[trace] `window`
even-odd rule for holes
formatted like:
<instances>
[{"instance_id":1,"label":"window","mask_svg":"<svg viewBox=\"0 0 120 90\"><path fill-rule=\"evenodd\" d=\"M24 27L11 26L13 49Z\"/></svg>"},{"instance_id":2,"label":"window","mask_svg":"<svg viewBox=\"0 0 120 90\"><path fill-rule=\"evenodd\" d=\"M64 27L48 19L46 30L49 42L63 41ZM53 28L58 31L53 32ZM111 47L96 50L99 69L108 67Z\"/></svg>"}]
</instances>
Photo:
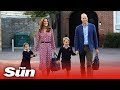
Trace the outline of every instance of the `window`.
<instances>
[{"instance_id":1,"label":"window","mask_svg":"<svg viewBox=\"0 0 120 90\"><path fill-rule=\"evenodd\" d=\"M120 32L120 11L115 11L113 12L114 22L114 32Z\"/></svg>"},{"instance_id":2,"label":"window","mask_svg":"<svg viewBox=\"0 0 120 90\"><path fill-rule=\"evenodd\" d=\"M116 24L119 24L120 26L120 11L116 11Z\"/></svg>"}]
</instances>

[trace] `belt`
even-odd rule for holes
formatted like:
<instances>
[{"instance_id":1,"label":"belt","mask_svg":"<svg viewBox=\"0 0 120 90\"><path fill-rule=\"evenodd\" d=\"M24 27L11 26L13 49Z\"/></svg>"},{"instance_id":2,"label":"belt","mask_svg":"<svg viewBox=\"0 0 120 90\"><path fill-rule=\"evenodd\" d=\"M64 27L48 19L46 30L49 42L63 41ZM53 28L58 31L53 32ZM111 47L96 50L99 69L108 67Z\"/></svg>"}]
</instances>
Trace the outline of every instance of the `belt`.
<instances>
[{"instance_id":1,"label":"belt","mask_svg":"<svg viewBox=\"0 0 120 90\"><path fill-rule=\"evenodd\" d=\"M40 42L43 43L51 43L49 42Z\"/></svg>"}]
</instances>

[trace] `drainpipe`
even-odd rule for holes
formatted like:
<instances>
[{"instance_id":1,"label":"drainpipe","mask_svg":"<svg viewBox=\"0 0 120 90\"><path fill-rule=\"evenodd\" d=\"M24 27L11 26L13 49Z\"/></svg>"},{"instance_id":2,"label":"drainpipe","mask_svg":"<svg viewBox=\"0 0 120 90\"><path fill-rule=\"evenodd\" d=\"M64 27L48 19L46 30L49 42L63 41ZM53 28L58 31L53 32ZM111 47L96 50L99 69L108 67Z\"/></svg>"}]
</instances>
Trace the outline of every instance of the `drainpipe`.
<instances>
[{"instance_id":1,"label":"drainpipe","mask_svg":"<svg viewBox=\"0 0 120 90\"><path fill-rule=\"evenodd\" d=\"M2 52L2 35L1 22L1 10L0 12L0 52Z\"/></svg>"}]
</instances>

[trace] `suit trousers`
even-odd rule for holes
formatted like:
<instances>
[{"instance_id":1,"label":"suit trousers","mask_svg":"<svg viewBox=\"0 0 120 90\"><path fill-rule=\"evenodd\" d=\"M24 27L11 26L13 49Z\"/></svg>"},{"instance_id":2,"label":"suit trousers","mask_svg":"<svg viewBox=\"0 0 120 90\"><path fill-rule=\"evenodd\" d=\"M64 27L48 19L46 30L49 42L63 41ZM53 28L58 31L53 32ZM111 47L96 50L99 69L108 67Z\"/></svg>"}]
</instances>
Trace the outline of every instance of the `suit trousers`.
<instances>
[{"instance_id":1,"label":"suit trousers","mask_svg":"<svg viewBox=\"0 0 120 90\"><path fill-rule=\"evenodd\" d=\"M86 61L85 63L85 58L87 62L87 76L91 76L90 77L93 75L92 66L93 53L94 52L90 50L88 45L84 45L83 51L81 52L82 51L79 52L80 62L81 76L86 76L85 65Z\"/></svg>"}]
</instances>

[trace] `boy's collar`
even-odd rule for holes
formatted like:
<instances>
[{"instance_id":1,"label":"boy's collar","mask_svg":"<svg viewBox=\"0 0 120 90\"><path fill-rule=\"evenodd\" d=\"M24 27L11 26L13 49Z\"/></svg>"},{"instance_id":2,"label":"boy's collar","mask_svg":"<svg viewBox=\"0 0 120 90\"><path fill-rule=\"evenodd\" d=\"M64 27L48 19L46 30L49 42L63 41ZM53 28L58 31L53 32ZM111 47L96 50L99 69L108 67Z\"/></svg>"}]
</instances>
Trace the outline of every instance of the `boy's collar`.
<instances>
[{"instance_id":1,"label":"boy's collar","mask_svg":"<svg viewBox=\"0 0 120 90\"><path fill-rule=\"evenodd\" d=\"M63 47L71 47L69 45L67 46L63 45Z\"/></svg>"},{"instance_id":2,"label":"boy's collar","mask_svg":"<svg viewBox=\"0 0 120 90\"><path fill-rule=\"evenodd\" d=\"M27 51L25 48L24 51ZM28 52L30 51L29 49Z\"/></svg>"}]
</instances>

